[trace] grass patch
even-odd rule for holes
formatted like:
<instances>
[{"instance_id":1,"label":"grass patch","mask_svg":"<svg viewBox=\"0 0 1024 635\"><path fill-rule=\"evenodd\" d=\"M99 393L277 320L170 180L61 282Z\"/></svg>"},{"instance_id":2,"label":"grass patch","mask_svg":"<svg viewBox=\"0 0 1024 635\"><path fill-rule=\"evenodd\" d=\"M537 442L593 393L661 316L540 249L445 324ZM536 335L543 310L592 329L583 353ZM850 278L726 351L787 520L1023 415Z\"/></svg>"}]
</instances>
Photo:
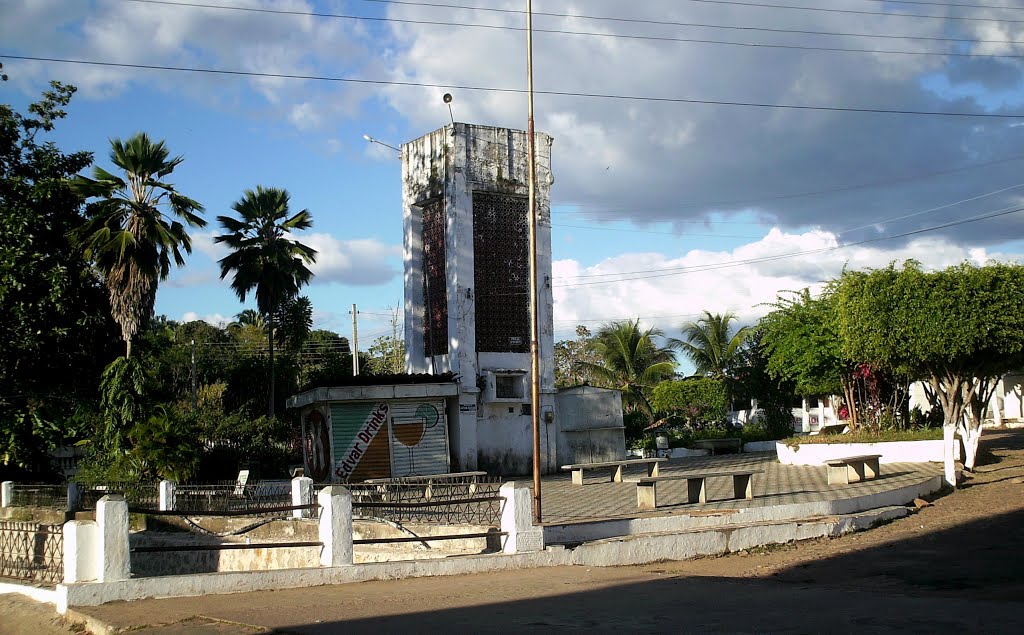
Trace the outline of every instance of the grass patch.
<instances>
[{"instance_id":1,"label":"grass patch","mask_svg":"<svg viewBox=\"0 0 1024 635\"><path fill-rule=\"evenodd\" d=\"M784 440L785 444L789 446L804 444L855 443L871 443L905 441L942 440L943 436L943 428L927 428L915 430L893 430L874 433L867 431L860 431L836 435L811 435L790 437Z\"/></svg>"}]
</instances>

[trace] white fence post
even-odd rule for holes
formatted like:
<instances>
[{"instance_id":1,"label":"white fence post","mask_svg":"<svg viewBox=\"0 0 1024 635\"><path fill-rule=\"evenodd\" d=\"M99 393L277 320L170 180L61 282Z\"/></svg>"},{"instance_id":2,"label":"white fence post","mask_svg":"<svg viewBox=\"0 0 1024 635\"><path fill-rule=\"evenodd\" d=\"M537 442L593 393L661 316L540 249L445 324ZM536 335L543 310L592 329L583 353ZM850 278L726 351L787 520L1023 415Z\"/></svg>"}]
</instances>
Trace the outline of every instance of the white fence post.
<instances>
[{"instance_id":1,"label":"white fence post","mask_svg":"<svg viewBox=\"0 0 1024 635\"><path fill-rule=\"evenodd\" d=\"M176 504L176 483L172 481L162 480L159 484L159 510L164 511L174 511Z\"/></svg>"},{"instance_id":2,"label":"white fence post","mask_svg":"<svg viewBox=\"0 0 1024 635\"><path fill-rule=\"evenodd\" d=\"M99 577L100 550L98 524L94 521L79 521L73 520L66 522L63 526L63 548L64 584L94 581Z\"/></svg>"},{"instance_id":3,"label":"white fence post","mask_svg":"<svg viewBox=\"0 0 1024 635\"><path fill-rule=\"evenodd\" d=\"M340 566L353 564L352 521L352 499L350 491L342 486L334 485L326 487L319 492L317 499L320 506L319 529L319 539L323 543L320 560L322 566Z\"/></svg>"},{"instance_id":4,"label":"white fence post","mask_svg":"<svg viewBox=\"0 0 1024 635\"><path fill-rule=\"evenodd\" d=\"M313 502L313 482L311 478L307 477L294 477L291 482L292 505L296 506L309 504ZM292 517L297 519L302 518L308 518L312 516L312 510L308 509L302 510L293 510Z\"/></svg>"},{"instance_id":5,"label":"white fence post","mask_svg":"<svg viewBox=\"0 0 1024 635\"><path fill-rule=\"evenodd\" d=\"M129 528L128 506L122 494L109 494L104 496L97 502L96 515L98 530L100 562L98 580L104 582L129 579L130 575Z\"/></svg>"},{"instance_id":6,"label":"white fence post","mask_svg":"<svg viewBox=\"0 0 1024 635\"><path fill-rule=\"evenodd\" d=\"M507 482L500 487L500 495L505 499L502 506L501 523L501 530L506 533L503 551L505 553L529 552L540 551L544 549L543 528L532 524L532 497L531 490L527 488L516 488L514 482Z\"/></svg>"},{"instance_id":7,"label":"white fence post","mask_svg":"<svg viewBox=\"0 0 1024 635\"><path fill-rule=\"evenodd\" d=\"M13 506L13 496L14 482L10 481L3 481L0 485L0 507L5 508Z\"/></svg>"}]
</instances>

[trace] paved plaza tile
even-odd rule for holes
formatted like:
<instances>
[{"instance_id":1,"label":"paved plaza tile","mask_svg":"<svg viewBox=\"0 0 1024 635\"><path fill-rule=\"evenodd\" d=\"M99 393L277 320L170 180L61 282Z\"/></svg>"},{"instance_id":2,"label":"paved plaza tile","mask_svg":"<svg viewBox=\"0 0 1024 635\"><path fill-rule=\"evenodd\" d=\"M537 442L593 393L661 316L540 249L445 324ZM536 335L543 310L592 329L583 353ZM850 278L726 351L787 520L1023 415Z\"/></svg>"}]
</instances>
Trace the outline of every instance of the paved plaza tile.
<instances>
[{"instance_id":1,"label":"paved plaza tile","mask_svg":"<svg viewBox=\"0 0 1024 635\"><path fill-rule=\"evenodd\" d=\"M644 465L626 466L621 483L610 482L610 469L597 469L586 471L583 486L573 485L569 472L544 476L542 484L543 520L546 525L585 520L673 514L692 514L711 511L845 499L878 493L918 483L942 473L942 465L938 463L898 463L882 464L880 478L847 485L828 485L825 466L793 466L780 464L774 452L675 458L661 463L660 476L696 471L714 471L746 468L765 472L754 476L753 501L729 499L733 487L731 478L714 478L706 480L708 504L687 504L686 480L666 481L658 484L658 510L641 512L637 507L636 480L647 475ZM516 485L528 487L532 484L529 479L518 479Z\"/></svg>"}]
</instances>

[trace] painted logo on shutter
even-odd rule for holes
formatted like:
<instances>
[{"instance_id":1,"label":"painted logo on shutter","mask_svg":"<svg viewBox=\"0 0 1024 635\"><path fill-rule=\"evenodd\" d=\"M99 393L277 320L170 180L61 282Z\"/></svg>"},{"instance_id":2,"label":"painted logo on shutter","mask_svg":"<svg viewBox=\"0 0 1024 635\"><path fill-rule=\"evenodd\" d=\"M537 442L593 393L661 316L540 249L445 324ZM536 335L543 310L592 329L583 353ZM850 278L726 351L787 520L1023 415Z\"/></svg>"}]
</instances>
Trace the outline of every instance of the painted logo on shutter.
<instances>
[{"instance_id":1,"label":"painted logo on shutter","mask_svg":"<svg viewBox=\"0 0 1024 635\"><path fill-rule=\"evenodd\" d=\"M389 476L390 469L388 455L388 435L386 434L378 440L378 433L387 427L389 407L385 402L374 405L369 414L356 429L353 437L344 450L335 457L335 475L343 481L360 480L377 476ZM379 454L373 450L383 448L384 465L388 465L386 474L363 474L364 470L359 470L360 464L364 458L371 454Z\"/></svg>"}]
</instances>

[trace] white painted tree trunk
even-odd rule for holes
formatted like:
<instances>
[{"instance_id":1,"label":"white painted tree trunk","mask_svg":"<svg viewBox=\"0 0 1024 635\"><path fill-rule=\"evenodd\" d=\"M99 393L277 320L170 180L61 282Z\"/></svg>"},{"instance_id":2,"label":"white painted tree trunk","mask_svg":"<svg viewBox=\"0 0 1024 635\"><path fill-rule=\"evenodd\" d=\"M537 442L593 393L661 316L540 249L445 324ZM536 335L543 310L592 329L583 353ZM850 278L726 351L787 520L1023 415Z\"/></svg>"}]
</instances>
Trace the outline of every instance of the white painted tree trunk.
<instances>
[{"instance_id":1,"label":"white painted tree trunk","mask_svg":"<svg viewBox=\"0 0 1024 635\"><path fill-rule=\"evenodd\" d=\"M944 451L944 478L945 484L955 488L956 482L954 451L955 437L956 426L947 421L943 427Z\"/></svg>"},{"instance_id":2,"label":"white painted tree trunk","mask_svg":"<svg viewBox=\"0 0 1024 635\"><path fill-rule=\"evenodd\" d=\"M969 470L973 471L976 463L977 452L982 434L982 423L980 418L976 418L969 412L964 414L964 418L959 427L960 435L964 443L964 467Z\"/></svg>"}]
</instances>

